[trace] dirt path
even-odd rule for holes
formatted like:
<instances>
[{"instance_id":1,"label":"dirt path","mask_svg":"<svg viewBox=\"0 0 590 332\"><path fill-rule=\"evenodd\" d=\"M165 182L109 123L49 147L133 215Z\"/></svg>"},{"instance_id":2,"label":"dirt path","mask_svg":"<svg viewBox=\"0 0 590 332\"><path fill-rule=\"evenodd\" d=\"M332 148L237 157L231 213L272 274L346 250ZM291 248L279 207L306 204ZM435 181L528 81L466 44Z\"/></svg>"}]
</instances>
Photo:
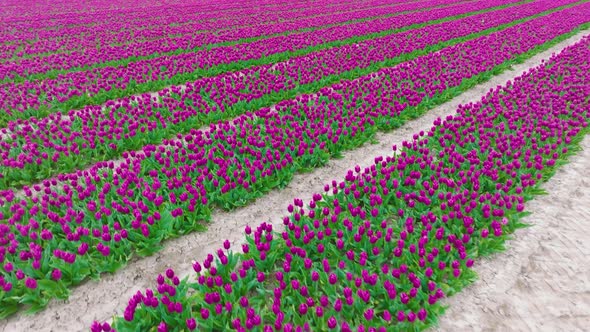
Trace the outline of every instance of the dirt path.
<instances>
[{"instance_id":1,"label":"dirt path","mask_svg":"<svg viewBox=\"0 0 590 332\"><path fill-rule=\"evenodd\" d=\"M430 128L435 118L453 114L458 104L478 101L490 88L494 88L519 75L525 70L539 64L541 60L582 38L581 33L536 56L487 82L477 86L449 102L439 106L422 117L389 134L380 134L375 137L381 143L368 145L344 154L344 158L330 161L327 166L310 173L296 175L290 185L285 189L280 191L276 190L246 207L232 212L216 212L207 232L190 234L181 238L168 241L162 251L150 257L135 261L113 275L104 275L100 281L90 281L72 290L72 295L68 301L53 301L47 309L33 316L18 314L0 323L0 331L86 331L93 320L107 320L115 314L121 314L130 296L138 290L142 290L155 284L155 277L169 267L173 267L178 274L185 275L192 273L192 261L203 260L207 254L220 247L224 239L228 239L235 245L242 242L244 225L256 225L264 221L270 221L278 228L281 224L281 216L285 215L287 205L295 198L301 198L309 202L313 193L322 192L324 184L343 177L346 171L356 165L367 166L373 163L374 156L391 154L391 146L411 137L412 133ZM554 286L570 282L582 276L573 276ZM563 187L559 193L567 193L570 187ZM536 205L529 204L531 210L536 211ZM581 261L566 261L571 265ZM448 317L454 317L451 311Z\"/></svg>"},{"instance_id":2,"label":"dirt path","mask_svg":"<svg viewBox=\"0 0 590 332\"><path fill-rule=\"evenodd\" d=\"M581 143L584 150L571 159L571 163L561 168L543 187L549 194L538 197L525 205L533 214L523 220L532 227L516 231L513 239L507 243L508 251L476 263L476 270L481 278L462 292L446 300L450 307L435 331L588 331L590 327L590 135Z\"/></svg>"}]
</instances>

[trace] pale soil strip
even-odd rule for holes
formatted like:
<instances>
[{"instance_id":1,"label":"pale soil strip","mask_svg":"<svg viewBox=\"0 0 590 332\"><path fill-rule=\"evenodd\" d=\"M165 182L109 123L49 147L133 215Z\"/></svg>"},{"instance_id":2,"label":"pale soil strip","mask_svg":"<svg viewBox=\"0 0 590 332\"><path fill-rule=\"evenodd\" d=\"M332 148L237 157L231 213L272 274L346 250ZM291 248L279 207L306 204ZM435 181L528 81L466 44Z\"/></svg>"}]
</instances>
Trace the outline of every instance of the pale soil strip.
<instances>
[{"instance_id":1,"label":"pale soil strip","mask_svg":"<svg viewBox=\"0 0 590 332\"><path fill-rule=\"evenodd\" d=\"M476 262L475 270L479 276L479 280L455 296L444 301L451 306L440 322L440 327L436 331L581 331L589 331L590 325L590 135L581 144L584 150L571 158L571 163L560 168L550 180L542 186L549 194L538 197L526 204L526 209L534 213L523 220L532 227L516 231L513 240L507 241L507 252Z\"/></svg>"},{"instance_id":2,"label":"pale soil strip","mask_svg":"<svg viewBox=\"0 0 590 332\"><path fill-rule=\"evenodd\" d=\"M114 315L121 315L129 299L136 291L154 287L157 274L172 266L182 277L192 273L192 263L196 260L202 261L208 254L221 247L223 240L229 239L235 248L244 240L243 228L247 225L255 226L264 221L272 222L276 229L280 229L282 216L286 214L286 207L295 198L301 198L307 202L312 198L312 194L323 192L323 185L335 179L341 179L347 170L357 165L370 166L376 156L391 154L391 146L411 138L411 135L420 130L428 130L435 119L454 113L458 105L479 101L483 95L492 89L519 75L524 71L540 64L541 60L580 40L585 33L580 33L539 54L521 64L514 66L512 71L507 71L486 83L478 85L449 102L437 107L420 118L407 123L399 129L387 134L378 134L375 138L379 143L362 147L344 154L344 158L330 161L326 167L317 169L310 173L296 175L288 187L283 190L274 190L246 207L230 212L216 211L206 232L194 233L166 242L164 249L150 257L135 260L113 275L104 275L100 281L89 281L73 289L70 299L66 301L52 301L44 311L32 316L20 313L0 323L0 331L86 331L93 320L107 321ZM578 261L568 261L572 266ZM535 210L531 203L528 208ZM569 275L563 274L563 279Z\"/></svg>"}]
</instances>

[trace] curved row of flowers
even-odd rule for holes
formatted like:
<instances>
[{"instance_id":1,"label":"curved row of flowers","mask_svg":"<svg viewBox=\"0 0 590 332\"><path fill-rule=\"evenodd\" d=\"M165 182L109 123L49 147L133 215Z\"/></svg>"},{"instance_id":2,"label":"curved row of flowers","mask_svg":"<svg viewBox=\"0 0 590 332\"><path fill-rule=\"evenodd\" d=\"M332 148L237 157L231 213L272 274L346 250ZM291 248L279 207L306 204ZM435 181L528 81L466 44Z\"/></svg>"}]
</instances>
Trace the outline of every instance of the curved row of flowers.
<instances>
[{"instance_id":1,"label":"curved row of flowers","mask_svg":"<svg viewBox=\"0 0 590 332\"><path fill-rule=\"evenodd\" d=\"M342 18L347 17L351 19L362 18L369 16L367 11L372 9L381 14L392 13L401 1L381 1L356 1L353 8L350 1L328 1L316 2L315 6L289 1L278 3L274 1L250 3L243 1L213 5L190 1L180 9L176 6L159 6L150 1L143 1L144 7L140 2L133 8L126 8L118 10L101 9L94 13L87 13L83 16L78 13L35 15L36 20L27 21L17 20L12 23L9 19L5 21L6 30L0 33L0 59L14 59L34 57L38 55L64 53L72 51L81 51L85 48L93 49L97 46L96 41L105 46L129 42L134 43L172 35L172 40L183 35L249 27L256 28L266 25L273 25L281 21L288 25L299 20L305 26L322 17L327 22L341 22ZM421 6L420 2L429 0L413 0L414 6ZM19 31L17 36L10 29ZM128 36L133 36L135 40L128 40ZM326 17L334 14L334 18Z\"/></svg>"},{"instance_id":2,"label":"curved row of flowers","mask_svg":"<svg viewBox=\"0 0 590 332\"><path fill-rule=\"evenodd\" d=\"M164 239L203 228L201 221L209 219L211 206L229 208L244 204L271 189L288 183L296 171L319 166L342 151L366 142L376 131L394 128L474 84L509 66L511 61L525 58L549 41L587 21L590 4L577 8L582 11L578 16L564 10L551 15L551 20L537 19L498 33L476 39L352 81L347 81L322 90L316 95L305 95L279 103L274 110L266 108L231 121L211 125L209 131L195 130L174 140L166 140L163 146L146 145L141 152L125 153L122 163L102 162L88 170L60 176L24 190L25 197L17 197L12 189L0 192L0 258L4 263L0 268L0 316L6 316L18 310L23 304L31 310L39 310L52 298L68 297L68 287L91 277L97 277L103 272L116 270L134 254L147 255L159 249Z\"/></svg>"},{"instance_id":3,"label":"curved row of flowers","mask_svg":"<svg viewBox=\"0 0 590 332\"><path fill-rule=\"evenodd\" d=\"M352 331L418 331L434 325L444 310L439 299L453 294L475 279L475 273L470 270L475 258L502 250L506 236L522 225L519 220L524 214L525 202L539 192L538 184L550 177L587 133L590 116L590 38L586 38L539 67L533 69L504 86L490 91L477 103L460 106L456 115L436 120L430 131L417 133L390 157L376 157L372 167L350 169L344 179L325 185L325 194L316 194L308 204L297 198L287 209L289 215L283 219L285 229L277 230L267 223L245 230L247 243L232 252L229 242L202 262L193 264L196 275L180 280L171 268L157 278L156 287L135 294L129 301L123 316L115 318L113 330L108 323L93 323L92 331L204 330L323 331L331 330Z\"/></svg>"},{"instance_id":4,"label":"curved row of flowers","mask_svg":"<svg viewBox=\"0 0 590 332\"><path fill-rule=\"evenodd\" d=\"M209 20L199 17L202 13L183 15L179 21L178 14L164 18L150 16L159 26L145 27L146 22L126 28L132 21L105 22L91 28L83 26L45 31L41 30L35 42L25 43L19 48L20 43L4 45L10 49L3 55L11 60L4 61L0 75L0 81L14 79L18 77L30 79L72 71L95 67L101 64L132 58L136 60L143 58L191 52L206 45L216 45L224 43L267 38L273 35L285 35L308 29L318 30L324 27L372 17L377 18L391 16L401 12L422 10L434 7L455 4L461 0L429 0L416 3L400 4L389 4L385 7L379 7L380 3L373 3L373 7L359 11L355 6L355 12L349 12L351 4L329 7L324 4L295 13L282 9L245 19L241 15L251 15L246 8L236 17L224 17L218 12ZM200 19L192 24L183 23L186 19ZM16 51L17 57L12 56L9 50ZM190 6L186 11L194 9ZM50 34L55 37L44 36ZM118 65L125 64L118 61Z\"/></svg>"},{"instance_id":5,"label":"curved row of flowers","mask_svg":"<svg viewBox=\"0 0 590 332\"><path fill-rule=\"evenodd\" d=\"M301 93L316 92L321 88L342 80L361 76L392 65L517 24L522 19L530 20L529 15L538 13L554 5L553 1L523 5L519 7L490 12L464 18L459 20L431 26L314 53L283 62L259 66L233 73L227 73L186 84L186 90L175 87L160 92L160 98L153 97L149 94L106 103L106 108L99 106L89 106L81 110L69 112L69 117L62 117L58 114L42 119L33 118L9 123L10 134L0 143L0 189L34 183L60 173L70 172L84 167L95 161L108 160L120 156L123 151L138 150L146 144L159 144L161 140L222 119L228 119L259 108L292 98ZM577 6L563 11L574 14L581 11Z\"/></svg>"},{"instance_id":6,"label":"curved row of flowers","mask_svg":"<svg viewBox=\"0 0 590 332\"><path fill-rule=\"evenodd\" d=\"M105 101L141 92L156 91L166 86L183 83L202 77L212 77L228 71L235 71L257 65L274 63L287 60L294 57L346 47L352 47L358 43L380 38L388 38L400 30L426 28L443 20L455 19L464 15L476 15L480 10L487 11L497 10L499 6L512 0L496 0L488 2L470 2L450 7L430 10L426 12L410 13L385 19L381 21L367 23L363 22L329 28L317 31L308 31L286 36L284 35L232 45L194 50L188 53L162 56L79 72L66 72L56 77L32 81L4 83L0 85L0 108L4 110L0 115L0 123L5 124L10 120L25 119L32 116L43 117L58 111L65 112L91 104L99 104ZM529 8L530 15L576 2L576 0L560 0L521 5ZM383 30L384 25L389 26L389 30ZM510 11L504 11L508 16Z\"/></svg>"}]
</instances>

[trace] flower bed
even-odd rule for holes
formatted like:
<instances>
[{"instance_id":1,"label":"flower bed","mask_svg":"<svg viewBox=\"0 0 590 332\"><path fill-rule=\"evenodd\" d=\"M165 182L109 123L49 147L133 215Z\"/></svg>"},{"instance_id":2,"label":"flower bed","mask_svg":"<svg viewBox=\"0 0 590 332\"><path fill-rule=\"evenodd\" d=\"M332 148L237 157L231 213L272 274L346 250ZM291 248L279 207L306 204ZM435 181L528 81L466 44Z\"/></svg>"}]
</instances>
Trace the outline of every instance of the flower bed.
<instances>
[{"instance_id":1,"label":"flower bed","mask_svg":"<svg viewBox=\"0 0 590 332\"><path fill-rule=\"evenodd\" d=\"M504 31L479 38L352 81L347 81L321 91L316 95L305 95L278 104L275 110L265 109L240 117L233 121L215 124L206 132L196 130L175 140L166 140L164 147L147 146L140 152L125 153L123 163L102 162L88 170L60 176L24 190L26 198L17 197L11 189L0 193L0 257L5 264L0 268L4 289L0 295L0 316L6 316L18 310L20 304L26 304L30 310L40 310L52 297L65 298L68 294L68 287L107 271L114 271L130 259L133 254L148 255L160 248L162 240L203 228L201 221L208 219L212 205L228 208L241 205L271 189L288 183L295 172L318 166L326 162L330 156L368 141L376 130L391 129L429 109L432 105L447 99L497 71L508 67L511 61L523 58L585 22L590 4L576 8L578 15L563 10L513 27Z\"/></svg>"},{"instance_id":2,"label":"flower bed","mask_svg":"<svg viewBox=\"0 0 590 332\"><path fill-rule=\"evenodd\" d=\"M511 0L495 0L491 2L472 2L452 7L392 17L385 22L362 22L350 25L333 27L320 31L309 31L287 36L282 35L260 40L217 47L191 50L187 53L167 55L135 61L130 61L80 72L61 72L53 77L36 81L12 82L1 84L0 107L6 112L0 113L0 124L6 124L9 120L24 119L32 116L43 117L60 110L64 112L91 104L99 104L107 100L149 91L155 91L174 84L180 84L197 78L215 76L228 71L235 71L257 65L285 61L291 58L337 47L345 46L380 37L384 38L398 32L400 28L419 28L464 15L473 15L475 11L483 10L488 11ZM525 8L530 8L530 15L549 9L577 2L574 0L559 0L559 1L524 4ZM387 30L382 29L385 24L392 26Z\"/></svg>"},{"instance_id":3,"label":"flower bed","mask_svg":"<svg viewBox=\"0 0 590 332\"><path fill-rule=\"evenodd\" d=\"M541 192L539 184L550 177L577 148L577 143L587 134L590 105L590 38L586 38L539 66L503 86L490 91L477 103L460 106L456 115L437 120L430 131L417 133L398 149L394 146L394 156L378 157L370 168L349 170L344 180L326 185L324 195L318 194L307 204L297 198L287 209L289 215L283 219L285 230L277 230L265 222L254 229L246 226L247 243L234 252L227 241L203 262L194 262L195 277L180 280L171 268L157 277L157 287L136 294L131 298L123 316L115 318L114 327L118 331L185 329L291 331L325 330L360 331L421 330L434 325L444 310L439 299L457 292L476 277L470 269L475 259L501 250L508 235L523 225L518 221L524 214L525 202ZM110 324L94 322L92 331L111 331Z\"/></svg>"},{"instance_id":4,"label":"flower bed","mask_svg":"<svg viewBox=\"0 0 590 332\"><path fill-rule=\"evenodd\" d=\"M177 13L167 13L162 17L153 17L153 7L148 7L147 15L135 13L133 20L123 20L117 15L113 18L117 22L93 22L92 29L86 24L78 24L74 27L46 30L36 27L37 33L30 43L15 42L9 45L12 52L23 55L14 59L9 51L2 56L11 60L5 62L0 75L0 81L22 78L29 80L44 77L55 77L57 73L62 73L97 67L101 64L116 62L120 65L125 64L119 61L131 58L136 60L159 56L186 53L211 45L249 41L267 38L273 35L285 35L308 30L320 30L332 25L345 24L360 19L364 20L373 16L386 18L410 10L427 10L431 7L455 5L459 0L429 0L405 4L386 2L382 4L373 2L370 9L351 8L349 2L337 7L324 2L321 6L308 7L304 10L278 7L275 11L268 11L261 15L252 16L252 10L245 8L238 13L231 12L224 15L225 11L220 7L209 20L202 17L201 9L192 7L186 8L180 20ZM190 12L197 9L197 14Z\"/></svg>"},{"instance_id":5,"label":"flower bed","mask_svg":"<svg viewBox=\"0 0 590 332\"><path fill-rule=\"evenodd\" d=\"M300 94L316 92L322 88L343 80L366 75L386 66L390 66L517 24L514 20L529 19L529 15L542 11L555 3L532 4L482 14L462 19L337 48L330 49L270 65L263 65L233 73L222 74L211 78L204 78L186 85L186 90L174 87L160 93L161 98L152 98L149 94L106 103L106 110L98 106L87 107L82 110L69 112L69 119L56 115L48 118L24 120L10 123L8 128L12 131L0 145L0 189L37 182L57 174L69 172L86 167L93 162L107 160L119 157L123 151L138 150L147 144L159 144L162 140L220 120L233 118L250 110L254 110L293 98ZM565 10L569 13L579 11L578 6Z\"/></svg>"}]
</instances>

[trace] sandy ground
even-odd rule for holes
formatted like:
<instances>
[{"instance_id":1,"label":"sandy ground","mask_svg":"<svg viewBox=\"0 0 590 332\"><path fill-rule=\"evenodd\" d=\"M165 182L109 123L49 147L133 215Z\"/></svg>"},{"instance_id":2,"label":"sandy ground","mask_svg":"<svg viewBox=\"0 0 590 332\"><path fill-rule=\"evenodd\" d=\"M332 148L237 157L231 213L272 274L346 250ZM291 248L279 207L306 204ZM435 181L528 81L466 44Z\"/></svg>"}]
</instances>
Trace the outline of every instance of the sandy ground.
<instances>
[{"instance_id":1,"label":"sandy ground","mask_svg":"<svg viewBox=\"0 0 590 332\"><path fill-rule=\"evenodd\" d=\"M391 154L391 146L409 138L414 132L430 128L435 118L454 113L457 105L479 100L488 90L504 83L568 45L580 40L582 33L563 42L483 84L477 86L449 102L440 106L418 119L389 134L380 134L375 138L381 143L365 146L345 154L343 159L331 161L327 166L310 173L296 175L290 185L282 190L276 190L246 207L232 212L216 212L207 232L190 234L181 238L166 242L163 250L153 256L133 261L113 275L104 275L100 281L89 281L73 289L70 299L66 301L52 301L46 310L33 316L18 314L0 323L0 331L86 331L93 320L107 320L116 314L121 314L130 296L138 290L142 290L155 284L155 277L169 267L173 267L177 273L183 276L191 273L193 260L203 260L207 254L220 247L224 239L229 239L235 245L242 242L244 225L256 225L264 221L271 222L278 227L289 203L294 198L311 199L313 193L321 192L324 184L343 177L346 171L356 165L367 166L373 163L374 156ZM573 260L572 251L588 253L588 247L565 239L569 238L569 233L580 236L585 234L573 228L573 224L566 229L555 228L553 236L541 233L541 226L521 231L523 238L518 243L524 246L523 253L506 255L510 261L518 257L526 267L530 254L538 255L552 249L568 268L552 266L547 258L536 258L534 267L544 262L547 267L521 272L520 263L501 263L507 280L517 280L516 275L522 273L527 277L507 293L514 292L518 289L526 289L544 299L551 292L561 298L565 292L576 292L584 287L588 297L588 277L574 272L585 268L580 260ZM450 300L457 311L450 311L441 324L441 330L468 331L480 326L481 314L493 311L486 326L495 327L504 331L517 325L507 325L504 316L515 310L508 306L501 309L474 309L475 302L481 308L478 299L485 298L481 303L491 306L504 301L490 298L478 288L479 282L464 293ZM582 226L584 219L573 217L573 213L584 210L569 208L574 205L543 203L539 201L528 205L530 210L538 211L533 218L540 218L542 213L550 223L556 213L572 221L577 220L578 226ZM520 301L526 304L519 306L517 319L523 315L534 321L540 321L538 317L562 314L567 307L563 304L542 305L540 300L534 305L521 296ZM580 191L569 191L572 187L553 182L553 189L567 203L572 202L572 198L566 198L564 194L571 194L579 198L586 197L586 204L590 207L590 192L583 193L584 184L588 187L590 180L580 181L584 168L574 174L567 164L568 175L579 187ZM531 279L548 280L552 275L562 277L561 281L545 286L540 293L538 288L529 288ZM588 308L580 307L569 311L558 321L545 323L562 324L574 324L574 320L567 317L575 313L590 312ZM492 280L497 268L493 267L488 270L480 269L482 280ZM558 244L539 244L539 239L554 239ZM571 248L567 256L554 248ZM527 314L526 307L538 308L534 315ZM583 160L590 167L590 156L587 150ZM541 234L539 238L525 234L536 230ZM561 206L569 206L567 211L562 211ZM464 303L455 303L465 298ZM537 330L530 325L522 325ZM509 284L502 280L503 286ZM540 250L534 251L535 245Z\"/></svg>"}]
</instances>

